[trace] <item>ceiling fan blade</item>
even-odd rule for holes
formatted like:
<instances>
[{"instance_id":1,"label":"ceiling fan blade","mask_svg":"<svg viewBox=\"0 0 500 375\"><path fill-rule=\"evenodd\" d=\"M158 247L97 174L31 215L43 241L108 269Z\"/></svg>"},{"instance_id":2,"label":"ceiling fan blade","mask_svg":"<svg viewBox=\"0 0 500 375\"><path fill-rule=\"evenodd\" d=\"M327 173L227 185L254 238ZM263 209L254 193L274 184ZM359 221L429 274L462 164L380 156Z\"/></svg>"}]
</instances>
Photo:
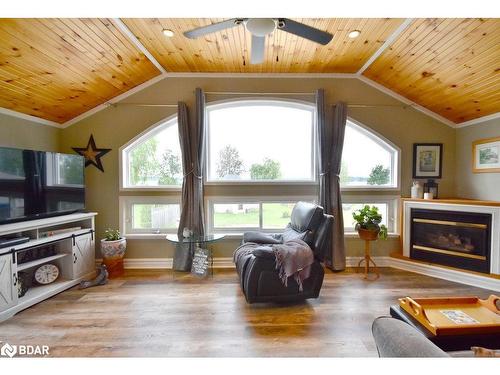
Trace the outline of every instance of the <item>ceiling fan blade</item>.
<instances>
[{"instance_id":1,"label":"ceiling fan blade","mask_svg":"<svg viewBox=\"0 0 500 375\"><path fill-rule=\"evenodd\" d=\"M209 25L200 27L183 33L187 38L194 39L209 34L227 29L237 26L243 23L247 19L236 18L231 19Z\"/></svg>"},{"instance_id":2,"label":"ceiling fan blade","mask_svg":"<svg viewBox=\"0 0 500 375\"><path fill-rule=\"evenodd\" d=\"M333 35L329 33L315 28L292 20L284 18L285 19L279 19L278 25L278 29L282 30L284 31L315 42L324 45L328 44L332 39ZM281 24L283 21L284 25Z\"/></svg>"},{"instance_id":3,"label":"ceiling fan blade","mask_svg":"<svg viewBox=\"0 0 500 375\"><path fill-rule=\"evenodd\" d=\"M264 61L265 47L265 38L264 36L260 36L252 35L251 54L250 63L253 64L260 64Z\"/></svg>"}]
</instances>

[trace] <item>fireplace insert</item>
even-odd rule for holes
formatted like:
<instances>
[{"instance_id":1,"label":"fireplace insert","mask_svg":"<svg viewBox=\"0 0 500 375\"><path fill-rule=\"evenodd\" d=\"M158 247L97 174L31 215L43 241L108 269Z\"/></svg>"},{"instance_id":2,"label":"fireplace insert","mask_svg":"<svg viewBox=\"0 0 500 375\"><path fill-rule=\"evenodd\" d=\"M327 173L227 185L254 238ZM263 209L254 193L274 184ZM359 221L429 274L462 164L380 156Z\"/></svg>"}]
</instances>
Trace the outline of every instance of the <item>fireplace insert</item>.
<instances>
[{"instance_id":1,"label":"fireplace insert","mask_svg":"<svg viewBox=\"0 0 500 375\"><path fill-rule=\"evenodd\" d=\"M411 219L410 258L484 273L490 273L491 221L491 214L424 209L415 209L411 210Z\"/></svg>"}]
</instances>

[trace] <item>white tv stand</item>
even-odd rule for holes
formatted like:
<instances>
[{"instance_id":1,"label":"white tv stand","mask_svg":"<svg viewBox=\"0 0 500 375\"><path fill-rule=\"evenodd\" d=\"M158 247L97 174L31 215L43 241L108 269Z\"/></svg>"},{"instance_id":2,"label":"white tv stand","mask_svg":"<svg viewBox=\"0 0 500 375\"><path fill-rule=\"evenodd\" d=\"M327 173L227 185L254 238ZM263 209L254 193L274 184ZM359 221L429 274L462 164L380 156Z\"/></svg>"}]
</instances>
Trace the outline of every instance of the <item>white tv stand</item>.
<instances>
[{"instance_id":1,"label":"white tv stand","mask_svg":"<svg viewBox=\"0 0 500 375\"><path fill-rule=\"evenodd\" d=\"M31 238L28 242L0 249L0 322L5 320L22 310L76 285L83 279L95 276L95 226L94 219L97 213L76 213L60 216L9 224L0 225L0 236L13 235L19 234ZM18 298L18 276L20 272L24 272L28 275L36 269L36 267L46 263L57 264L61 273L56 281L47 285L37 285L35 281L24 296ZM26 251L52 245L52 255L28 261L23 261L22 256ZM57 231L52 235L44 238L43 234L50 231ZM68 230L63 233L57 233L58 230ZM76 227L81 227L81 229L69 230Z\"/></svg>"}]
</instances>

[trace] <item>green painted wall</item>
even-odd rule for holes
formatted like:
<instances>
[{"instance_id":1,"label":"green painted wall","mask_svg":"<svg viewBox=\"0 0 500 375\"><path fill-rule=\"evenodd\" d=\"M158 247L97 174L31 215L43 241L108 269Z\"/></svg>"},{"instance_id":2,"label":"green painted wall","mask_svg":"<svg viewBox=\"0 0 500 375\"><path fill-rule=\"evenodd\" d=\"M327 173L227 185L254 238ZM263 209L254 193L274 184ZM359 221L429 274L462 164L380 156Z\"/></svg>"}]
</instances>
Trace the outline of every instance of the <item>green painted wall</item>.
<instances>
[{"instance_id":1,"label":"green painted wall","mask_svg":"<svg viewBox=\"0 0 500 375\"><path fill-rule=\"evenodd\" d=\"M14 117L4 114L0 114L0 145L6 147L10 147L28 149L33 149L47 151L58 151L59 147L59 139L61 131L59 128L43 125L27 120Z\"/></svg>"},{"instance_id":2,"label":"green painted wall","mask_svg":"<svg viewBox=\"0 0 500 375\"><path fill-rule=\"evenodd\" d=\"M440 182L441 196L453 196L455 176L455 130L409 107L393 107L402 103L356 79L302 78L258 78L176 77L163 80L127 98L123 102L130 103L169 104L185 101L191 108L194 102L194 89L201 86L205 91L272 92L312 92L318 88L324 88L329 105L341 99L349 103L376 105L390 105L385 107L351 108L348 116L367 125L402 149L401 195L408 196L411 184L412 143L417 142L444 142L444 169L443 178ZM119 226L118 202L119 194L119 148L145 129L176 112L176 108L154 107L141 107L130 105L119 105L99 112L63 130L60 139L60 151L71 152L71 147L85 145L91 133L99 146L113 149L103 159L105 173L93 168L87 168L87 209L100 213L97 219L97 236L101 236L105 228ZM164 240L129 240L127 258L154 258L172 256L173 250ZM375 246L374 253L378 255L386 255L399 249L399 238L394 238ZM239 240L228 240L216 246L215 256L230 256ZM207 195L229 195L235 193L235 187L217 187L211 186L206 189ZM349 256L362 255L362 243L356 239L347 239ZM257 191L263 194L268 194L266 186L257 188L238 188L240 194L255 195ZM288 193L304 193L293 187L286 187ZM208 102L227 98L209 95ZM312 100L312 96L304 96L303 100Z\"/></svg>"},{"instance_id":3,"label":"green painted wall","mask_svg":"<svg viewBox=\"0 0 500 375\"><path fill-rule=\"evenodd\" d=\"M486 122L462 128L457 129L456 140L456 176L457 196L461 197L485 200L493 200L500 201L500 173L472 173L472 143L477 140L495 137L500 137L500 119L495 119Z\"/></svg>"},{"instance_id":4,"label":"green painted wall","mask_svg":"<svg viewBox=\"0 0 500 375\"><path fill-rule=\"evenodd\" d=\"M200 87L207 91L270 92L312 92L318 88L324 88L328 105L340 100L350 103L370 105L364 108L349 108L349 116L371 128L395 144L402 150L401 161L401 196L409 196L411 181L412 146L414 142L444 142L443 178L440 182L441 197L455 196L455 168L459 169L455 162L455 148L462 149L469 138L459 141L455 130L409 107L397 106L402 103L356 79L338 78L252 78L233 77L225 78L200 76L167 78L125 99L122 103L169 104L184 101L192 108L194 101L194 88ZM94 135L98 147L104 147L113 149L103 158L104 174L92 166L86 169L87 209L99 213L96 220L98 237L101 237L106 227L119 227L119 148L140 133L159 121L176 113L176 108L154 107L140 107L132 105L118 105L99 112L65 129L59 129L0 114L0 144L6 146L68 152L72 152L71 147L86 145L90 134ZM173 249L164 240L129 240L127 258L151 258L172 257ZM207 186L206 195L232 195L236 193L245 195L272 194L266 186L253 187ZM399 249L399 238L391 238L384 242L379 241L373 248L374 255L386 255ZM229 257L239 241L235 239L222 242L215 247L215 256ZM355 238L346 238L348 256L358 256L363 254L363 243ZM306 194L315 188L287 186L279 193L290 194ZM230 97L208 95L208 102L226 99ZM312 100L311 96L305 95L302 100ZM140 193L144 195L173 193Z\"/></svg>"}]
</instances>

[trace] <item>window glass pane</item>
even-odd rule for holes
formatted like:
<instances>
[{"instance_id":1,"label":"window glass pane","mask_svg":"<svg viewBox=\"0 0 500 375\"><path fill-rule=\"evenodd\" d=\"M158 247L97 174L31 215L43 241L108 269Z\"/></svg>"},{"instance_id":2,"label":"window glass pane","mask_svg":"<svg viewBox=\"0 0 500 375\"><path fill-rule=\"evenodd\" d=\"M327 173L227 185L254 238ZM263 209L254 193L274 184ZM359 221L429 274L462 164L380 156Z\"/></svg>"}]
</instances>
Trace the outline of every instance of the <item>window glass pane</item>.
<instances>
[{"instance_id":1,"label":"window glass pane","mask_svg":"<svg viewBox=\"0 0 500 375\"><path fill-rule=\"evenodd\" d=\"M390 186L394 185L394 180L392 168L392 162L395 152L384 145L382 139L378 142L371 136L357 126L348 122L346 129L342 159L340 179L342 186L365 186L369 187L382 186Z\"/></svg>"},{"instance_id":2,"label":"window glass pane","mask_svg":"<svg viewBox=\"0 0 500 375\"><path fill-rule=\"evenodd\" d=\"M23 156L23 150L19 149L0 148L0 178L3 180L21 180L21 177L25 176Z\"/></svg>"},{"instance_id":3,"label":"window glass pane","mask_svg":"<svg viewBox=\"0 0 500 375\"><path fill-rule=\"evenodd\" d=\"M208 110L209 137L208 158L209 180L313 180L313 151L312 144L313 122L313 112L308 109L276 103L258 104L247 102L237 106L229 106Z\"/></svg>"},{"instance_id":4,"label":"window glass pane","mask_svg":"<svg viewBox=\"0 0 500 375\"><path fill-rule=\"evenodd\" d=\"M347 229L351 229L355 227L353 216L352 217L353 212L362 208L366 205L372 206L376 206L378 208L379 212L382 216L382 224L388 226L388 203L343 203L343 215L344 227Z\"/></svg>"},{"instance_id":5,"label":"window glass pane","mask_svg":"<svg viewBox=\"0 0 500 375\"><path fill-rule=\"evenodd\" d=\"M240 204L236 203L234 204L214 204L213 213L214 217L213 218L215 228L259 228L259 204Z\"/></svg>"},{"instance_id":6,"label":"window glass pane","mask_svg":"<svg viewBox=\"0 0 500 375\"><path fill-rule=\"evenodd\" d=\"M176 204L132 204L132 229L174 229L178 227L180 216L180 205Z\"/></svg>"},{"instance_id":7,"label":"window glass pane","mask_svg":"<svg viewBox=\"0 0 500 375\"><path fill-rule=\"evenodd\" d=\"M290 218L294 203L262 203L263 217L263 228L270 229L283 229L290 222Z\"/></svg>"},{"instance_id":8,"label":"window glass pane","mask_svg":"<svg viewBox=\"0 0 500 375\"><path fill-rule=\"evenodd\" d=\"M129 173L129 177L128 186L181 186L183 173L181 154L179 142L177 122L170 122L166 127L152 136L145 139L128 151Z\"/></svg>"},{"instance_id":9,"label":"window glass pane","mask_svg":"<svg viewBox=\"0 0 500 375\"><path fill-rule=\"evenodd\" d=\"M83 168L84 160L81 156L71 155L57 154L58 166L58 179L57 183L64 185L84 185L84 179Z\"/></svg>"}]
</instances>

